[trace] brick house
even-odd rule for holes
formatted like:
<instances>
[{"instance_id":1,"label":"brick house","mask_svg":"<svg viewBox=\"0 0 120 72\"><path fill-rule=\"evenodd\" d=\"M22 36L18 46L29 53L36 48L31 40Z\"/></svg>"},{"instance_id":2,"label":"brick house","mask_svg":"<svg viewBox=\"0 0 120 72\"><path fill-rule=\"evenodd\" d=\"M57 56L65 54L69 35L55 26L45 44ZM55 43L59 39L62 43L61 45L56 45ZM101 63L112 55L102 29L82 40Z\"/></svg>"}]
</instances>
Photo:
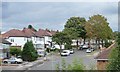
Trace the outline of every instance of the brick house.
<instances>
[{"instance_id":1,"label":"brick house","mask_svg":"<svg viewBox=\"0 0 120 72\"><path fill-rule=\"evenodd\" d=\"M97 61L97 70L106 70L107 65L109 61L109 57L112 50L112 48L116 47L115 46L115 43L114 43L106 49L99 53L95 58Z\"/></svg>"}]
</instances>

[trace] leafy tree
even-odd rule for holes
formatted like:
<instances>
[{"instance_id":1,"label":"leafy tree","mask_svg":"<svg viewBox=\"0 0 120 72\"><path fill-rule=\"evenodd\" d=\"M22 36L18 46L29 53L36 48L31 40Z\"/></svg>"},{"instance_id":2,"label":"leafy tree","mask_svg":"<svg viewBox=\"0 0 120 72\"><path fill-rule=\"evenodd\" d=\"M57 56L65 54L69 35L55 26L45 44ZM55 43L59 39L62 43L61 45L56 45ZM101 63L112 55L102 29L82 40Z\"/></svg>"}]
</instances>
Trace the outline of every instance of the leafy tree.
<instances>
[{"instance_id":1,"label":"leafy tree","mask_svg":"<svg viewBox=\"0 0 120 72\"><path fill-rule=\"evenodd\" d=\"M116 70L118 72L120 71L120 32L118 35L117 43L117 47L113 49L110 55L110 61L109 61L107 69L110 71L108 72L114 72L109 70Z\"/></svg>"},{"instance_id":2,"label":"leafy tree","mask_svg":"<svg viewBox=\"0 0 120 72\"><path fill-rule=\"evenodd\" d=\"M13 55L17 56L21 55L21 51L22 52L20 48L15 47L11 47L10 50L10 54Z\"/></svg>"},{"instance_id":3,"label":"leafy tree","mask_svg":"<svg viewBox=\"0 0 120 72\"><path fill-rule=\"evenodd\" d=\"M24 46L23 48L22 55L22 59L25 61L33 61L37 59L38 57L37 51L35 49L33 45L32 41L27 41Z\"/></svg>"},{"instance_id":4,"label":"leafy tree","mask_svg":"<svg viewBox=\"0 0 120 72\"><path fill-rule=\"evenodd\" d=\"M75 39L77 40L76 44L77 42L77 48L78 46L78 39L81 37L85 39L86 37L86 32L84 28L84 25L86 21L85 18L79 17L72 17L69 19L68 20L66 23L64 27L65 27L64 32L68 34L71 38L71 39Z\"/></svg>"},{"instance_id":5,"label":"leafy tree","mask_svg":"<svg viewBox=\"0 0 120 72\"><path fill-rule=\"evenodd\" d=\"M67 34L63 32L58 32L54 35L53 36L52 38L53 42L54 42L60 46L60 53L61 55L62 45L68 44L71 44L73 42L71 40Z\"/></svg>"},{"instance_id":6,"label":"leafy tree","mask_svg":"<svg viewBox=\"0 0 120 72\"><path fill-rule=\"evenodd\" d=\"M106 18L104 16L97 14L99 15L94 15L90 17L88 21L86 22L85 27L85 28L87 32L87 36L90 38L97 38L95 39L99 41L102 40L103 43L103 40L108 39L109 39L113 38L113 34L112 30L109 25L109 23L108 23ZM102 45L103 45L103 44L102 43ZM96 41L96 42L97 42L97 41Z\"/></svg>"},{"instance_id":7,"label":"leafy tree","mask_svg":"<svg viewBox=\"0 0 120 72\"><path fill-rule=\"evenodd\" d=\"M32 31L37 31L35 28L34 29L32 25L28 25L28 28L34 30Z\"/></svg>"}]
</instances>

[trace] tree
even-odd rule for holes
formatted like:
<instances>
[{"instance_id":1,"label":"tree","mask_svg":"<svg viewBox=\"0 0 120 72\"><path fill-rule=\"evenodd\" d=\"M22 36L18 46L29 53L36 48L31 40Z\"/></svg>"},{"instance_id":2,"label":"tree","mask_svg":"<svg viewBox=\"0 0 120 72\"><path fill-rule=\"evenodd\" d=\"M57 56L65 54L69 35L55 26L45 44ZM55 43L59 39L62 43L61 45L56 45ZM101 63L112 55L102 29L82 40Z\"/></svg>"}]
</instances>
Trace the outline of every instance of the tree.
<instances>
[{"instance_id":1,"label":"tree","mask_svg":"<svg viewBox=\"0 0 120 72\"><path fill-rule=\"evenodd\" d=\"M54 34L52 38L53 42L54 42L60 46L60 53L61 55L62 45L69 44L72 42L68 35L66 33L62 32L57 32L55 35Z\"/></svg>"},{"instance_id":2,"label":"tree","mask_svg":"<svg viewBox=\"0 0 120 72\"><path fill-rule=\"evenodd\" d=\"M32 31L37 31L35 28L34 29L32 25L28 25L28 28L34 30Z\"/></svg>"},{"instance_id":3,"label":"tree","mask_svg":"<svg viewBox=\"0 0 120 72\"><path fill-rule=\"evenodd\" d=\"M117 43L117 47L113 49L110 55L110 61L109 61L107 69L110 70L114 70L118 72L120 71L120 33L118 34ZM108 71L111 72L113 71Z\"/></svg>"},{"instance_id":4,"label":"tree","mask_svg":"<svg viewBox=\"0 0 120 72\"><path fill-rule=\"evenodd\" d=\"M10 50L10 54L13 55L17 56L21 55L21 51L22 52L20 48L15 47L11 47Z\"/></svg>"},{"instance_id":5,"label":"tree","mask_svg":"<svg viewBox=\"0 0 120 72\"><path fill-rule=\"evenodd\" d=\"M65 25L65 27L64 25L65 29L63 31L68 34L71 38L71 39L75 39L77 40L76 44L77 42L77 48L78 46L78 39L80 39L80 37L85 39L86 37L86 32L84 28L84 25L86 21L85 18L79 17L72 17L69 19L68 20Z\"/></svg>"},{"instance_id":6,"label":"tree","mask_svg":"<svg viewBox=\"0 0 120 72\"><path fill-rule=\"evenodd\" d=\"M109 23L108 23L106 18L104 16L97 14L99 15L94 15L90 17L88 21L87 22L86 21L85 28L87 32L87 36L91 39L92 38L96 38L96 43L97 45L97 40L100 41L101 39L102 43L104 41L102 40L109 39L113 38L113 34L112 30L109 25ZM103 43L101 44L103 45Z\"/></svg>"},{"instance_id":7,"label":"tree","mask_svg":"<svg viewBox=\"0 0 120 72\"><path fill-rule=\"evenodd\" d=\"M24 46L23 48L22 55L22 59L25 61L33 61L37 59L38 57L37 51L35 49L33 45L32 41L27 41Z\"/></svg>"}]
</instances>

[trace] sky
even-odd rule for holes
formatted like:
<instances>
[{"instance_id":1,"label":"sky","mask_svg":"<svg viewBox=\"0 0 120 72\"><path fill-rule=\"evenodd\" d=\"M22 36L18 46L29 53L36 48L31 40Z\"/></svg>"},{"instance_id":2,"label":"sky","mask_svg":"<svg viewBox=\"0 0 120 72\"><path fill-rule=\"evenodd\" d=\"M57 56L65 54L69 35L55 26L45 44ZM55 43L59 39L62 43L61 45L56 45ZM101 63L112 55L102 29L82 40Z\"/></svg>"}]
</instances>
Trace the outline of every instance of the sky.
<instances>
[{"instance_id":1,"label":"sky","mask_svg":"<svg viewBox=\"0 0 120 72\"><path fill-rule=\"evenodd\" d=\"M90 16L97 15L95 14L100 14L106 17L109 23L109 25L112 29L113 31L117 31L118 29L118 2L2 2L2 4L0 4L0 8L2 8L2 10L0 10L2 13L0 17L0 25L2 25L2 31L4 32L14 28L15 29L21 29L28 26L30 24L34 26L37 30L40 28L44 29L59 30L63 30L66 22L69 18L74 16L85 17L87 21L88 20Z\"/></svg>"}]
</instances>

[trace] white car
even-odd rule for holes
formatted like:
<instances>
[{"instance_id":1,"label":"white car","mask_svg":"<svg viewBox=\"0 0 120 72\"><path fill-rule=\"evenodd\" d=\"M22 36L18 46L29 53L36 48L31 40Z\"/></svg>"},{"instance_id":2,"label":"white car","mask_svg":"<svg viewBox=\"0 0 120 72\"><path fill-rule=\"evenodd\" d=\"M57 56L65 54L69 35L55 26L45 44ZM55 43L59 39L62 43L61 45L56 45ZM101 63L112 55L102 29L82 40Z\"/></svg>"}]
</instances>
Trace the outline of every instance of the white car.
<instances>
[{"instance_id":1,"label":"white car","mask_svg":"<svg viewBox=\"0 0 120 72\"><path fill-rule=\"evenodd\" d=\"M81 47L84 49L88 48L88 45L86 44Z\"/></svg>"},{"instance_id":2,"label":"white car","mask_svg":"<svg viewBox=\"0 0 120 72\"><path fill-rule=\"evenodd\" d=\"M93 51L91 49L87 49L86 52L87 53L91 53Z\"/></svg>"},{"instance_id":3,"label":"white car","mask_svg":"<svg viewBox=\"0 0 120 72\"><path fill-rule=\"evenodd\" d=\"M73 54L74 52L74 50L72 49L70 49L70 54Z\"/></svg>"},{"instance_id":4,"label":"white car","mask_svg":"<svg viewBox=\"0 0 120 72\"><path fill-rule=\"evenodd\" d=\"M63 53L62 51L61 56L69 56L70 54L70 50L63 50Z\"/></svg>"},{"instance_id":5,"label":"white car","mask_svg":"<svg viewBox=\"0 0 120 72\"><path fill-rule=\"evenodd\" d=\"M18 63L16 64L21 63L24 61L20 58L13 57L13 58L3 60L2 62L5 63L12 63L10 64L14 63Z\"/></svg>"}]
</instances>

